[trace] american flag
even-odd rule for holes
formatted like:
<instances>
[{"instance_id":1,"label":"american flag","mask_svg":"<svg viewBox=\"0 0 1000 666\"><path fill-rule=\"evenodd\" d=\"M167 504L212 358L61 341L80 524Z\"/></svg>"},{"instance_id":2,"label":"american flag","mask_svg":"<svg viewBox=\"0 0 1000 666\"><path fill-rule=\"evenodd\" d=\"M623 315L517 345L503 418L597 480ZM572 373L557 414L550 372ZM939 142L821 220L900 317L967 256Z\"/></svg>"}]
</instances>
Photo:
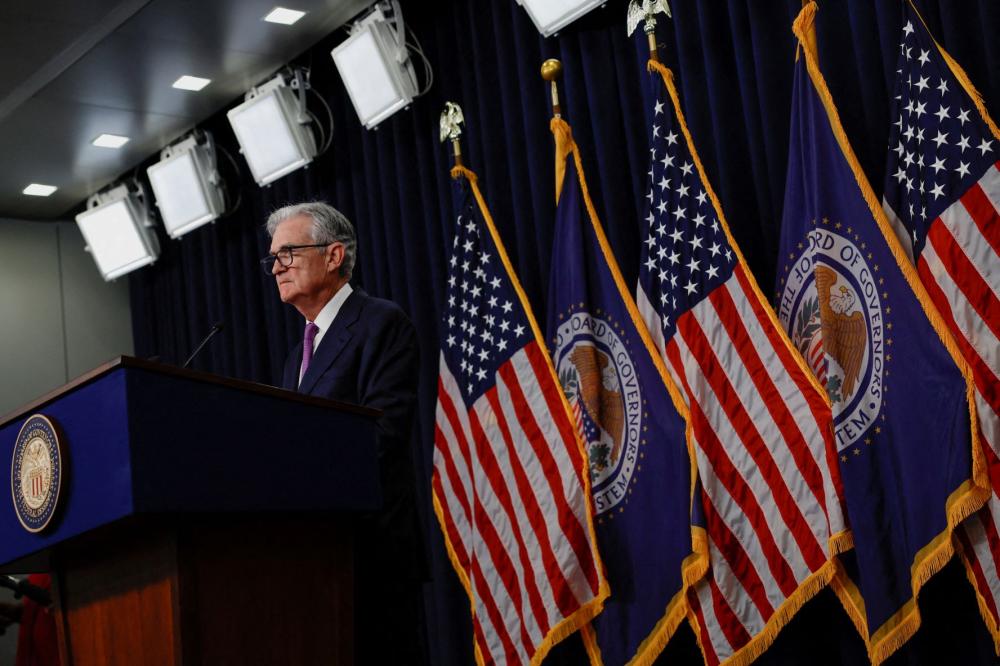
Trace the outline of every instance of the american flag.
<instances>
[{"instance_id":1,"label":"american flag","mask_svg":"<svg viewBox=\"0 0 1000 666\"><path fill-rule=\"evenodd\" d=\"M435 431L433 490L435 507L453 564L473 604L473 626L477 660L481 663L523 664L540 662L551 645L596 614L608 592L595 544L586 468L572 413L562 394L542 339L477 188L474 175L468 172L459 188L455 233L448 265L447 298L443 319Z\"/></svg>"},{"instance_id":2,"label":"american flag","mask_svg":"<svg viewBox=\"0 0 1000 666\"><path fill-rule=\"evenodd\" d=\"M986 621L1000 650L1000 633L997 629L1000 600L1000 393L1000 175L1000 140L967 76L935 42L911 3L907 3L897 68L883 206L916 265L920 277L973 373L981 441L991 474L992 498L985 507L964 523L964 534L959 533L967 565L977 584L982 608L989 609Z\"/></svg>"},{"instance_id":3,"label":"american flag","mask_svg":"<svg viewBox=\"0 0 1000 666\"><path fill-rule=\"evenodd\" d=\"M797 608L832 577L831 540L845 529L838 487L830 407L777 322L735 246L690 140L669 70L653 64L664 78L651 126L649 184L644 207L643 240L637 302L690 409L702 491L701 501L709 544L711 570L689 595L706 661L712 665L765 647Z\"/></svg>"}]
</instances>

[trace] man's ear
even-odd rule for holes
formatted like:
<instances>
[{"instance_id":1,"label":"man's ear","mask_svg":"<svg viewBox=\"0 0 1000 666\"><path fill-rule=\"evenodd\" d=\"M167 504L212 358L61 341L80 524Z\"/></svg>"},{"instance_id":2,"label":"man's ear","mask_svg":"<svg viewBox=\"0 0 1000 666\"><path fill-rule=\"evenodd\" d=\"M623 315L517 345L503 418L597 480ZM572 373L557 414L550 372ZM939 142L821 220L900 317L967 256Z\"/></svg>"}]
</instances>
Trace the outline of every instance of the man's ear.
<instances>
[{"instance_id":1,"label":"man's ear","mask_svg":"<svg viewBox=\"0 0 1000 666\"><path fill-rule=\"evenodd\" d=\"M326 264L327 271L330 272L338 271L344 260L345 252L344 244L338 243L333 243L327 251Z\"/></svg>"}]
</instances>

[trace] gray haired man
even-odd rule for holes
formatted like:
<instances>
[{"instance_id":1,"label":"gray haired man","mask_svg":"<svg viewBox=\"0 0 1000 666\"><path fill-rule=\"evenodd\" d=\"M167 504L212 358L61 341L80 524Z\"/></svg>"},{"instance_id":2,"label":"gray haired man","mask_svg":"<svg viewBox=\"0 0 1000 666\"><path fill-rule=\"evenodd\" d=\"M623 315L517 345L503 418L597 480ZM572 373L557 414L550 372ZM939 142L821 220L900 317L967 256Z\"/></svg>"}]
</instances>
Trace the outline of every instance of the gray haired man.
<instances>
[{"instance_id":1,"label":"gray haired man","mask_svg":"<svg viewBox=\"0 0 1000 666\"><path fill-rule=\"evenodd\" d=\"M270 255L261 261L266 272L275 279L281 300L293 306L305 319L303 342L291 351L285 365L283 387L304 393L353 403L382 410L376 433L384 507L377 513L361 518L356 537L355 560L356 664L419 664L427 662L421 647L420 582L425 575L425 558L418 527L410 444L416 400L418 349L415 331L409 319L395 303L370 296L349 284L357 253L354 228L345 216L326 203L312 202L283 207L271 214L265 226L271 238Z\"/></svg>"}]
</instances>

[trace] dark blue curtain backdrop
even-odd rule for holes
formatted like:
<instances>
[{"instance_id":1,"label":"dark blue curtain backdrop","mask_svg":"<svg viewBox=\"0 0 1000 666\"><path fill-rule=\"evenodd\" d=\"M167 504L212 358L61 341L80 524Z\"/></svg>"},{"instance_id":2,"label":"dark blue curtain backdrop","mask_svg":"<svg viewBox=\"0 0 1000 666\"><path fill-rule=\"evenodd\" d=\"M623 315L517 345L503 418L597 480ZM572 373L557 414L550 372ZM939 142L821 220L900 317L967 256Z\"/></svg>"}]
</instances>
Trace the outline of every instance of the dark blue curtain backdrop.
<instances>
[{"instance_id":1,"label":"dark blue curtain backdrop","mask_svg":"<svg viewBox=\"0 0 1000 666\"><path fill-rule=\"evenodd\" d=\"M270 210L290 202L323 198L341 209L357 226L360 253L354 282L373 294L394 300L408 312L418 329L422 351L420 415L414 438L414 453L433 579L426 587L427 635L432 664L472 664L468 606L447 560L429 499L437 363L438 319L444 287L446 254L453 222L449 147L438 144L438 117L446 99L462 104L467 122L463 143L467 163L477 171L501 233L536 313L545 313L554 209L553 158L548 91L537 73L544 58L557 57L565 63L562 90L565 114L582 149L591 189L628 283L635 283L639 250L638 204L644 193L651 80L645 68L645 36L625 37L625 0L611 0L555 37L543 40L515 0L403 0L405 21L422 42L436 74L433 90L371 132L360 126L328 53L345 35L341 31L305 51L296 63L312 66L312 85L332 106L336 124L333 148L312 165L260 190L240 159L238 178L224 162L227 178L241 191L242 203L235 213L176 242L165 239L160 261L130 276L136 354L180 362L218 319L227 325L195 364L199 369L260 382L277 383L285 354L302 336L302 318L278 300L273 282L262 275L256 262L269 248L261 226ZM691 132L735 235L766 294L772 289L787 156L792 68L795 45L790 25L800 9L800 0L672 0L673 19L661 21L659 35L664 60L676 73ZM817 15L821 62L860 161L877 191L881 190L889 125L889 98L900 34L901 5L895 0L826 0ZM921 599L926 628L889 663L989 663L994 660L963 573L954 563L932 582ZM941 43L966 68L996 116L1000 110L1000 2L923 0L918 5ZM866 663L863 647L831 593L824 592L801 612L759 663ZM668 648L663 663L698 663L693 637L685 629ZM222 112L203 126L236 155L235 140ZM580 657L570 643L549 660L575 663Z\"/></svg>"}]
</instances>

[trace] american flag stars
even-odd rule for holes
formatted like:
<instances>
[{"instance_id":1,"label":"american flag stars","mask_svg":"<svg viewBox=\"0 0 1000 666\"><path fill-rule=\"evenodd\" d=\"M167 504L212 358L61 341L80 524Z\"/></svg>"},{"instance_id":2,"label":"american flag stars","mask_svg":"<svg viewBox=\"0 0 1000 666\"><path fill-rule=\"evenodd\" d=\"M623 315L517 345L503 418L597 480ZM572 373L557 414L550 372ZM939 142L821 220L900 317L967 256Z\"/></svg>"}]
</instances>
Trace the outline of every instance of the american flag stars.
<instances>
[{"instance_id":1,"label":"american flag stars","mask_svg":"<svg viewBox=\"0 0 1000 666\"><path fill-rule=\"evenodd\" d=\"M885 199L904 227L913 245L914 257L921 253L928 227L951 202L948 192L965 191L997 158L995 140L983 134L981 124L969 121L973 110L963 92L949 82L951 75L942 59L932 56L933 43L925 41L908 20L901 45L894 96L898 113L890 130L888 174Z\"/></svg>"},{"instance_id":2,"label":"american flag stars","mask_svg":"<svg viewBox=\"0 0 1000 666\"><path fill-rule=\"evenodd\" d=\"M459 369L459 379L467 398L474 400L490 385L498 367L510 358L512 353L528 342L531 336L527 321L509 281L501 276L505 274L488 238L488 231L478 222L470 206L459 215L449 266L446 311L442 320L446 328L445 349L451 367Z\"/></svg>"},{"instance_id":3,"label":"american flag stars","mask_svg":"<svg viewBox=\"0 0 1000 666\"><path fill-rule=\"evenodd\" d=\"M669 336L679 315L692 307L731 275L735 257L718 220L713 206L694 167L694 163L667 104L659 99L654 106L654 118L651 130L651 160L646 198L648 207L643 233L644 240L640 268L640 283L653 287L650 297L662 316L664 332Z\"/></svg>"}]
</instances>

